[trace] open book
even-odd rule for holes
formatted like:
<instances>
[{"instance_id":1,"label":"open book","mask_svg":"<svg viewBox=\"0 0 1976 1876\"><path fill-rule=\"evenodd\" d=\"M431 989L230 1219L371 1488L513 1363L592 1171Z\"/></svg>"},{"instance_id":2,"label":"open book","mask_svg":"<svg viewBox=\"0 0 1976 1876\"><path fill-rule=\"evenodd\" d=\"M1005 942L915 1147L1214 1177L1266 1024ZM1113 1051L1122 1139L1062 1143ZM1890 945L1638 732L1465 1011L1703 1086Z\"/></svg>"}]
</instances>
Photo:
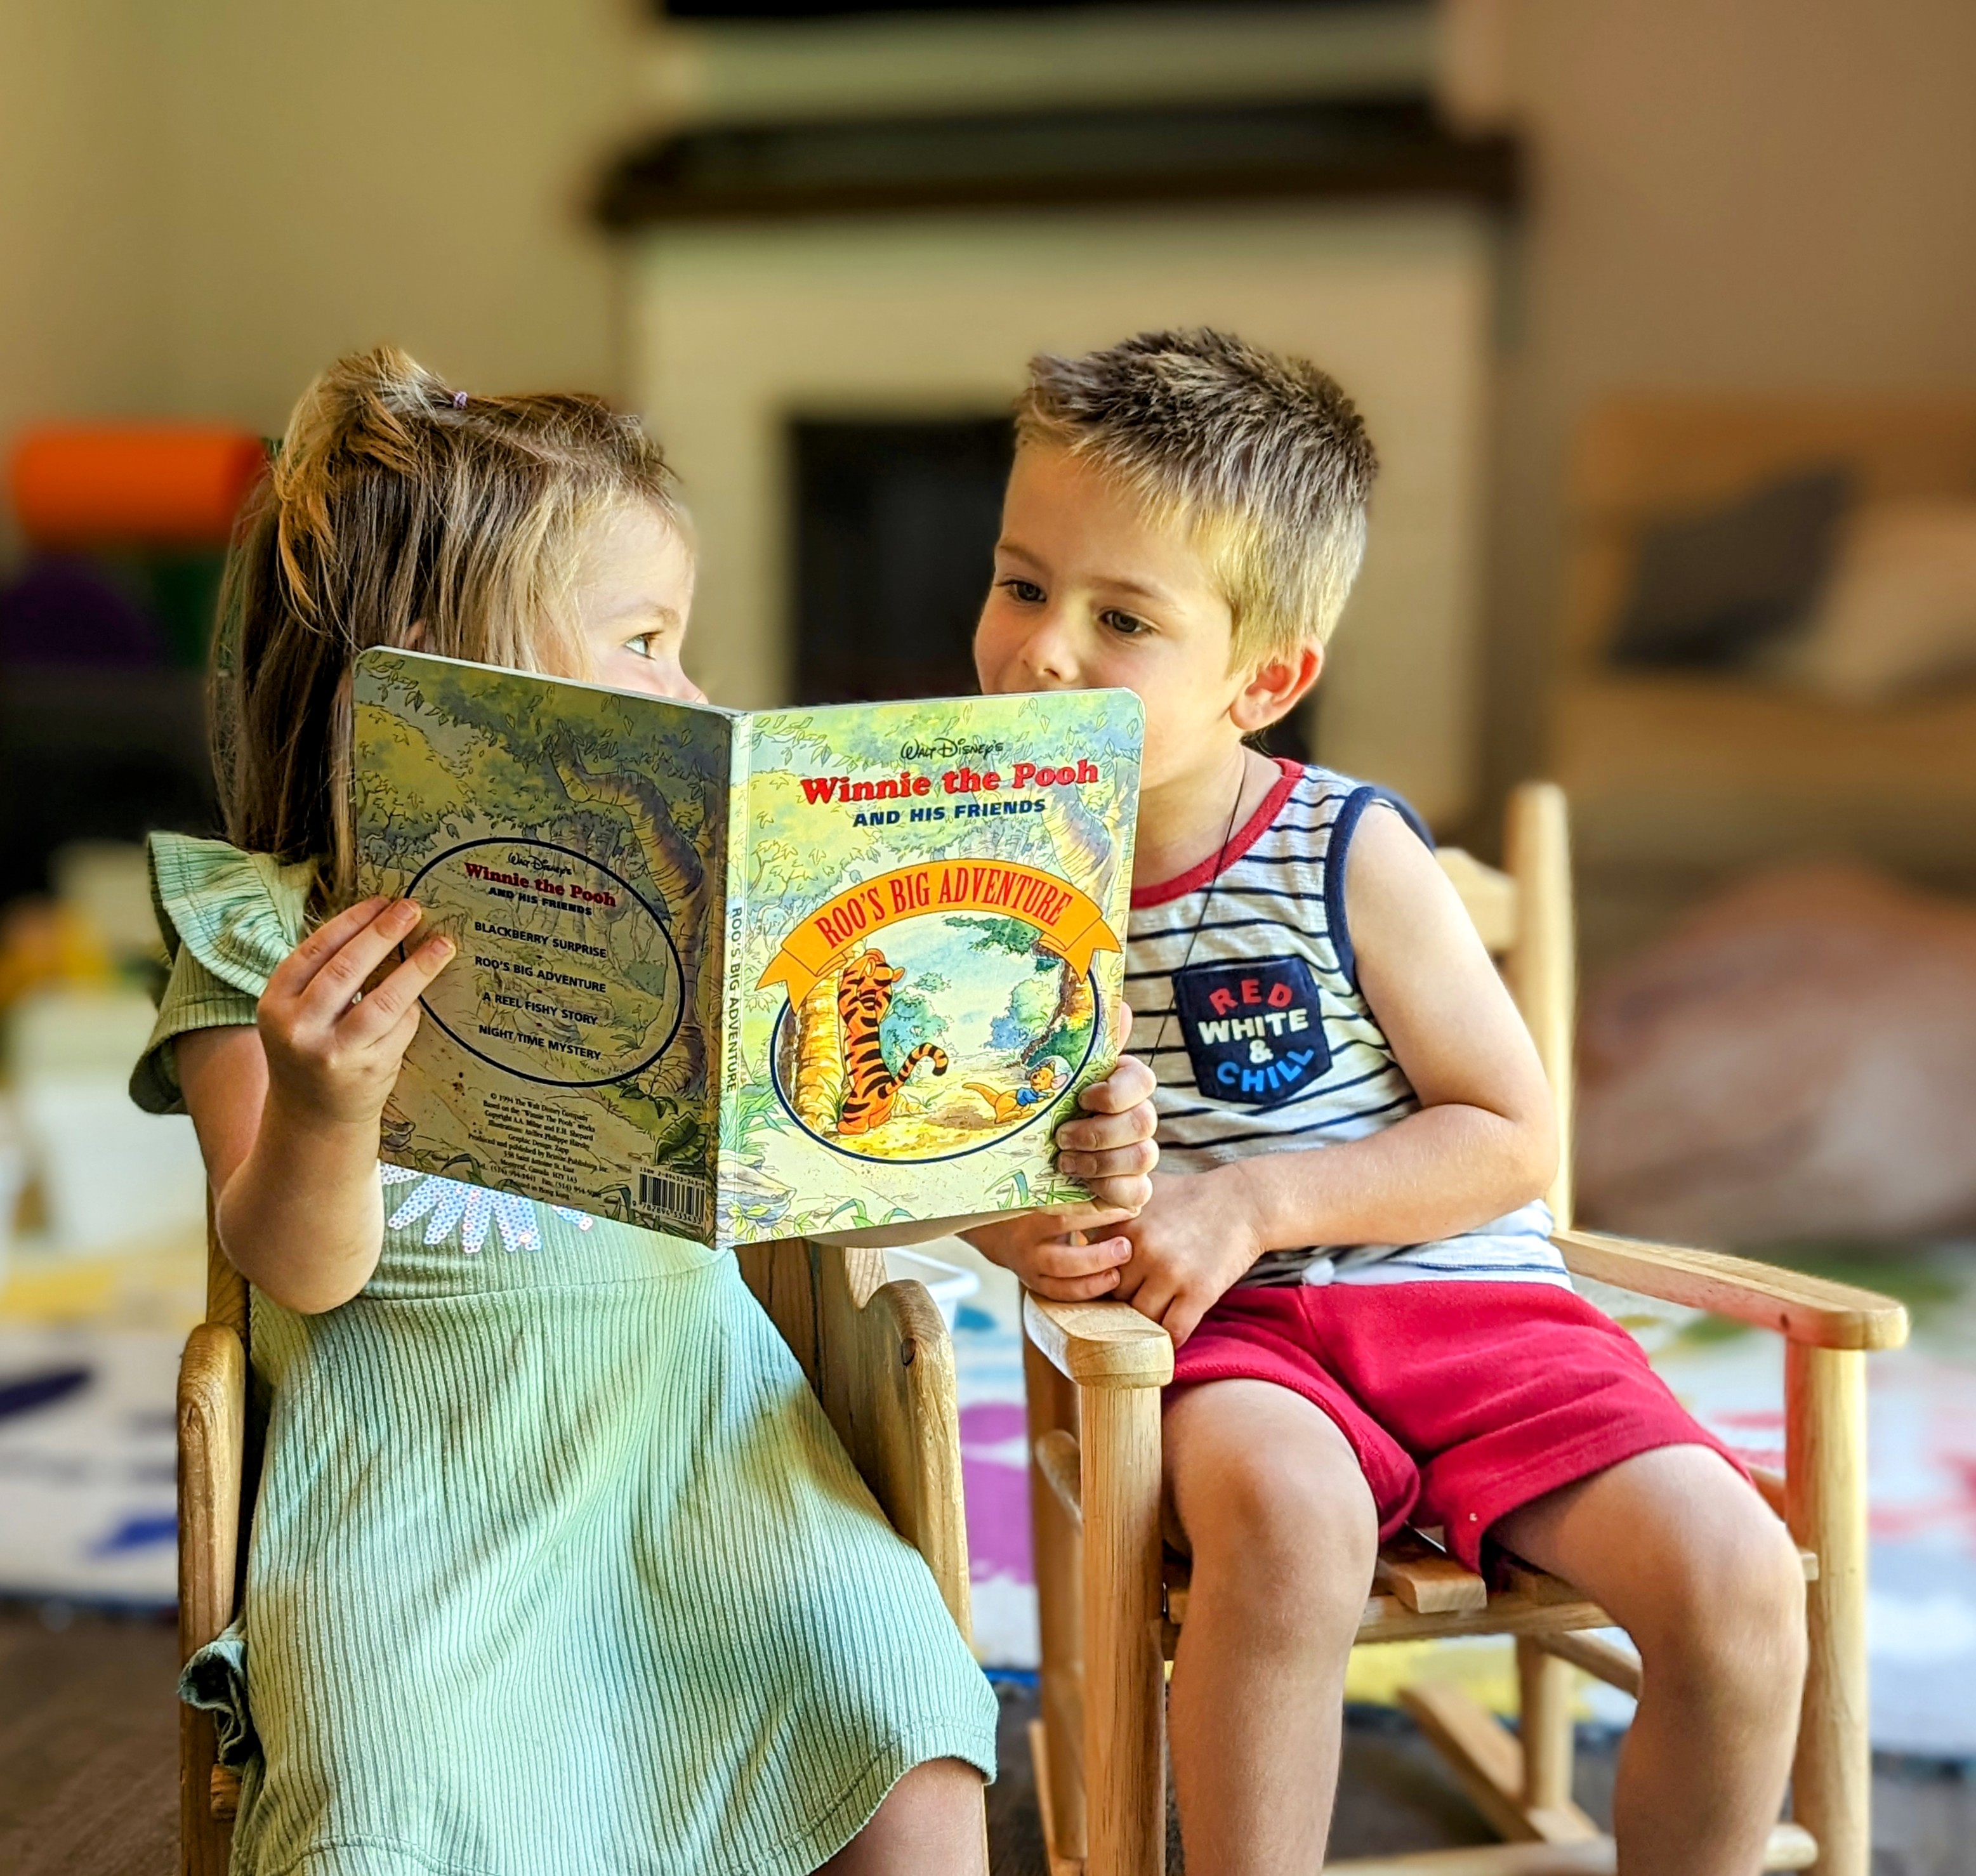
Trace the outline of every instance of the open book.
<instances>
[{"instance_id":1,"label":"open book","mask_svg":"<svg viewBox=\"0 0 1976 1876\"><path fill-rule=\"evenodd\" d=\"M930 1235L911 1225L1081 1200L1084 1190L1053 1170L1053 1131L1115 1060L1142 720L1129 692L1095 691L736 713L395 650L372 650L355 666L353 815L361 892L413 896L460 950L435 982L384 1123L387 1160L723 1246L801 1234Z\"/></svg>"}]
</instances>

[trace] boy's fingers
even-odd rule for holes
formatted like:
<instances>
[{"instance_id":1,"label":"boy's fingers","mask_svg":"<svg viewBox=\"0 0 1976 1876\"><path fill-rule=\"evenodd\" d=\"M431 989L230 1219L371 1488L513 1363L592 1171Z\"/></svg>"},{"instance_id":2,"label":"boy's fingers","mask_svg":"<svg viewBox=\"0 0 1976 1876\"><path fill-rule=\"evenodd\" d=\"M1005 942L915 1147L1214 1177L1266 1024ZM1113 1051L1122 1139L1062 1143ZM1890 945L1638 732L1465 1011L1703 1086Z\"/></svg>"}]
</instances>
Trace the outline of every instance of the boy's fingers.
<instances>
[{"instance_id":1,"label":"boy's fingers","mask_svg":"<svg viewBox=\"0 0 1976 1876\"><path fill-rule=\"evenodd\" d=\"M442 934L433 936L338 1019L338 1028L347 1038L361 1045L376 1043L390 1035L409 1012L416 1012L423 992L456 953L453 940Z\"/></svg>"},{"instance_id":2,"label":"boy's fingers","mask_svg":"<svg viewBox=\"0 0 1976 1876\"><path fill-rule=\"evenodd\" d=\"M1115 1288L1119 1278L1116 1269L1101 1272L1082 1278L1039 1278L1031 1282L1029 1287L1038 1294L1055 1301L1065 1302L1086 1301L1105 1295Z\"/></svg>"},{"instance_id":3,"label":"boy's fingers","mask_svg":"<svg viewBox=\"0 0 1976 1876\"><path fill-rule=\"evenodd\" d=\"M1072 1233L1105 1232L1110 1226L1127 1222L1136 1214L1134 1209L1112 1204L1083 1203L1039 1211L1032 1215L1039 1222L1046 1224L1049 1236L1067 1236Z\"/></svg>"},{"instance_id":4,"label":"boy's fingers","mask_svg":"<svg viewBox=\"0 0 1976 1876\"><path fill-rule=\"evenodd\" d=\"M1144 1140L1101 1153L1063 1153L1058 1155L1057 1167L1066 1177L1090 1181L1124 1177L1144 1177L1150 1174L1158 1163L1158 1147L1151 1140Z\"/></svg>"},{"instance_id":5,"label":"boy's fingers","mask_svg":"<svg viewBox=\"0 0 1976 1876\"><path fill-rule=\"evenodd\" d=\"M1098 1272L1113 1271L1130 1256L1130 1246L1124 1239L1106 1239L1092 1244L1065 1239L1046 1239L1031 1247L1028 1261L1035 1275L1054 1280L1083 1278Z\"/></svg>"},{"instance_id":6,"label":"boy's fingers","mask_svg":"<svg viewBox=\"0 0 1976 1876\"><path fill-rule=\"evenodd\" d=\"M1116 1114L1151 1101L1158 1083L1151 1069L1137 1058L1122 1055L1108 1077L1083 1091L1079 1103L1088 1113Z\"/></svg>"},{"instance_id":7,"label":"boy's fingers","mask_svg":"<svg viewBox=\"0 0 1976 1876\"><path fill-rule=\"evenodd\" d=\"M1189 1298L1181 1298L1169 1306L1161 1319L1161 1326L1166 1329L1177 1349L1184 1344L1195 1331L1206 1311Z\"/></svg>"},{"instance_id":8,"label":"boy's fingers","mask_svg":"<svg viewBox=\"0 0 1976 1876\"><path fill-rule=\"evenodd\" d=\"M1128 1217L1136 1217L1151 1200L1152 1194L1151 1180L1145 1175L1120 1177L1105 1177L1090 1178L1086 1181L1095 1195L1126 1214Z\"/></svg>"},{"instance_id":9,"label":"boy's fingers","mask_svg":"<svg viewBox=\"0 0 1976 1876\"><path fill-rule=\"evenodd\" d=\"M267 989L278 998L298 996L316 973L346 940L365 927L385 907L387 901L374 897L346 909L307 936L271 974Z\"/></svg>"},{"instance_id":10,"label":"boy's fingers","mask_svg":"<svg viewBox=\"0 0 1976 1876\"><path fill-rule=\"evenodd\" d=\"M1133 1307L1151 1320L1165 1327L1164 1318L1175 1301L1174 1292L1158 1279L1150 1279L1138 1288L1129 1298Z\"/></svg>"},{"instance_id":11,"label":"boy's fingers","mask_svg":"<svg viewBox=\"0 0 1976 1876\"><path fill-rule=\"evenodd\" d=\"M1141 1103L1121 1112L1094 1114L1068 1122L1058 1129L1056 1137L1059 1149L1083 1153L1110 1151L1152 1140L1157 1131L1157 1117L1149 1104Z\"/></svg>"}]
</instances>

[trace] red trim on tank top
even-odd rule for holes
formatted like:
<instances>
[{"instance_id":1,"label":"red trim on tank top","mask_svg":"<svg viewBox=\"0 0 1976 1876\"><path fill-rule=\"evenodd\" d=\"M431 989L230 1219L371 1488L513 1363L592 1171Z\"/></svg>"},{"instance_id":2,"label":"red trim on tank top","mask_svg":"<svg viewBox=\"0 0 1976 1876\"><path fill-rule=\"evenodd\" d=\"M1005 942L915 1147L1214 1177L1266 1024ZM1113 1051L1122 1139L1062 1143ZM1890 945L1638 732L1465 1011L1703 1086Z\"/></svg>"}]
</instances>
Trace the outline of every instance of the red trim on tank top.
<instances>
[{"instance_id":1,"label":"red trim on tank top","mask_svg":"<svg viewBox=\"0 0 1976 1876\"><path fill-rule=\"evenodd\" d=\"M1307 772L1303 765L1280 756L1273 759L1283 772L1251 817L1223 851L1214 854L1172 880L1149 887L1134 888L1131 897L1131 908L1135 911L1167 903L1201 890L1241 859L1263 835L1282 809L1296 785Z\"/></svg>"}]
</instances>

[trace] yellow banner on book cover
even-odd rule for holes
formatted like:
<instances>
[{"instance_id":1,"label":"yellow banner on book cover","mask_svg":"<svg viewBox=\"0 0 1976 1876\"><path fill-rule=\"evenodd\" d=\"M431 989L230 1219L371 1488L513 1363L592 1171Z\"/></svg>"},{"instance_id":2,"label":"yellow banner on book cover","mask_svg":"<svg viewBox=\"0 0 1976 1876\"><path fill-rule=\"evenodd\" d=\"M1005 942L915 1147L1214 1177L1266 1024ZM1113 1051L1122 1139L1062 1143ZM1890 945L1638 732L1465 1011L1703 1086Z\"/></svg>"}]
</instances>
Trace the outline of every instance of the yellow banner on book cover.
<instances>
[{"instance_id":1,"label":"yellow banner on book cover","mask_svg":"<svg viewBox=\"0 0 1976 1876\"><path fill-rule=\"evenodd\" d=\"M1095 951L1123 950L1095 900L1059 877L1040 869L1013 863L954 861L900 867L841 893L812 912L790 933L759 980L759 987L785 983L792 1002L801 1003L818 979L838 967L853 950L893 923L939 913L990 912L1018 920L1037 929L1045 944L1081 973L1088 973Z\"/></svg>"}]
</instances>

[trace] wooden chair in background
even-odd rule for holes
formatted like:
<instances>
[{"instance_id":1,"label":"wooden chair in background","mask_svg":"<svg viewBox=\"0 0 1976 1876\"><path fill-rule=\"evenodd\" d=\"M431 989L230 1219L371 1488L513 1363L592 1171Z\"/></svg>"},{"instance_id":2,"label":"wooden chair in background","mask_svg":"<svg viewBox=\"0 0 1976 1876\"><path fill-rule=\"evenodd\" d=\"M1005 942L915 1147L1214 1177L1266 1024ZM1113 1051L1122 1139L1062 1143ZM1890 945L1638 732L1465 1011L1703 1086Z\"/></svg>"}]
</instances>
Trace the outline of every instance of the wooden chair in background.
<instances>
[{"instance_id":1,"label":"wooden chair in background","mask_svg":"<svg viewBox=\"0 0 1976 1876\"><path fill-rule=\"evenodd\" d=\"M952 1341L930 1293L916 1281L888 1282L882 1252L792 1241L752 1246L738 1253L744 1279L796 1356L839 1437L893 1526L923 1555L963 1637L970 1635L969 1574ZM178 1391L179 1630L182 1659L216 1637L234 1618L242 1582L259 1446L247 1406L248 1288L209 1236L207 1318L192 1331L183 1354ZM181 1708L181 1876L225 1876L239 1790L238 1775L217 1764L212 1716Z\"/></svg>"},{"instance_id":2,"label":"wooden chair in background","mask_svg":"<svg viewBox=\"0 0 1976 1876\"><path fill-rule=\"evenodd\" d=\"M1868 1876L1869 1777L1866 1649L1865 1353L1905 1339L1905 1312L1891 1298L1742 1259L1571 1229L1569 1163L1574 974L1571 877L1564 796L1540 783L1518 789L1509 805L1504 872L1449 850L1440 859L1517 1001L1549 1075L1566 1148L1551 1201L1564 1261L1578 1275L1775 1331L1786 1338L1787 1466L1757 1481L1803 1550L1808 1580L1810 1662L1793 1782L1794 1820L1773 1830L1766 1867ZM1042 1654L1042 1716L1031 1734L1052 1876L1160 1876L1166 1851L1164 1670L1187 1615L1187 1568L1161 1544L1161 1388L1173 1372L1167 1334L1122 1302L1061 1303L1024 1298L1032 1512ZM1610 1618L1569 1584L1512 1562L1506 1586L1494 1591L1424 1535L1410 1531L1382 1548L1358 1634L1359 1644L1490 1634L1514 1635L1520 1696L1520 1729L1513 1734L1460 1688L1427 1683L1405 1690L1403 1701L1504 1845L1326 1865L1377 1876L1586 1876L1613 1870L1613 1846L1571 1799L1573 1667L1632 1693L1639 1687L1638 1657L1585 1631L1609 1626Z\"/></svg>"}]
</instances>

